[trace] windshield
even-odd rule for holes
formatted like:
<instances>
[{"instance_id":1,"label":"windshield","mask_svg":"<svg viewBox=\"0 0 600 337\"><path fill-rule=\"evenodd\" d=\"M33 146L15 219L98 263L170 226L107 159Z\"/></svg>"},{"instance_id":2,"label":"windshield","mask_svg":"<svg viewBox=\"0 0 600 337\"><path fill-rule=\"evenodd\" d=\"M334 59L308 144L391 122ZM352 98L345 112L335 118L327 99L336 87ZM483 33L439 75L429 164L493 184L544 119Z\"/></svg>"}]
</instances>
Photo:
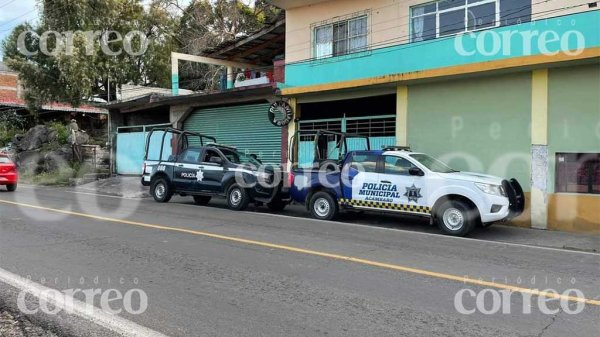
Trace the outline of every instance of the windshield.
<instances>
[{"instance_id":1,"label":"windshield","mask_svg":"<svg viewBox=\"0 0 600 337\"><path fill-rule=\"evenodd\" d=\"M440 161L427 155L423 154L411 154L410 157L416 160L431 171L439 173L448 173L459 172L451 168L446 165Z\"/></svg>"}]
</instances>

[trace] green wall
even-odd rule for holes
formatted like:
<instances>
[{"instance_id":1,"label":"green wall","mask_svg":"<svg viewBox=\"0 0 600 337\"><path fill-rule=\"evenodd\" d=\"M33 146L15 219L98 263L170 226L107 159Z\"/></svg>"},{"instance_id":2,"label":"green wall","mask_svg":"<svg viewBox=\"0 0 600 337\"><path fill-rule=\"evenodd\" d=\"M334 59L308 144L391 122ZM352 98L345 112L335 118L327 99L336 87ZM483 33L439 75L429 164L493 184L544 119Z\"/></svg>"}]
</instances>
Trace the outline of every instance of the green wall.
<instances>
[{"instance_id":1,"label":"green wall","mask_svg":"<svg viewBox=\"0 0 600 337\"><path fill-rule=\"evenodd\" d=\"M578 152L583 153L592 152L596 153L600 152L600 64L553 69L549 70L549 100L548 123L549 133L548 137L549 143L549 192L554 192L555 182L555 153L560 152Z\"/></svg>"},{"instance_id":2,"label":"green wall","mask_svg":"<svg viewBox=\"0 0 600 337\"><path fill-rule=\"evenodd\" d=\"M510 178L515 177L527 192L530 184L531 114L531 72L524 72L515 74L491 77L456 80L409 86L408 109L408 141L413 150L428 153L442 159L455 169L469 171L481 172Z\"/></svg>"}]
</instances>

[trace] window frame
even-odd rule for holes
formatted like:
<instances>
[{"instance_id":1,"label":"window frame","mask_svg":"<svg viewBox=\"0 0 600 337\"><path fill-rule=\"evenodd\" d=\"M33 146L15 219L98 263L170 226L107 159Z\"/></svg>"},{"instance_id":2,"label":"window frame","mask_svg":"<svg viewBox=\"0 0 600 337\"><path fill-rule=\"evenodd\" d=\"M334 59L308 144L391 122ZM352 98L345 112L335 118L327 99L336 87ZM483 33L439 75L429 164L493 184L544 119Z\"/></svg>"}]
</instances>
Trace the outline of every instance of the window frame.
<instances>
[{"instance_id":1,"label":"window frame","mask_svg":"<svg viewBox=\"0 0 600 337\"><path fill-rule=\"evenodd\" d=\"M421 42L427 40L418 41L414 41L413 30L413 19L428 16L435 16L436 30L434 39L451 36L468 32L475 32L498 27L501 25L500 0L483 0L469 4L468 0L464 0L464 4L459 6L440 10L439 7L439 3L444 0L438 0L415 5L410 7L409 28L411 42ZM468 22L469 22L468 11L469 8L476 7L491 3L495 3L495 13L494 24L491 26L474 29L469 29ZM464 12L464 29L459 32L456 32L444 34L440 34L440 14L458 11L462 9ZM416 15L413 14L416 8L422 7L436 3L435 4L435 9L433 12Z\"/></svg>"},{"instance_id":2,"label":"window frame","mask_svg":"<svg viewBox=\"0 0 600 337\"><path fill-rule=\"evenodd\" d=\"M363 12L354 14L346 18L322 24L312 24L312 42L313 58L317 59L321 59L342 56L369 50L369 38L370 36L369 21L370 16L368 12ZM326 55L317 55L317 30L327 27L331 30L331 53ZM351 36L350 27L350 23L353 21L364 20L365 20L366 32L362 34ZM365 43L364 47L357 49L351 49L350 44L351 39L361 38L365 37ZM335 33L336 25L344 24L345 22L345 38L336 40ZM336 44L345 40L345 52L340 54L335 54Z\"/></svg>"}]
</instances>

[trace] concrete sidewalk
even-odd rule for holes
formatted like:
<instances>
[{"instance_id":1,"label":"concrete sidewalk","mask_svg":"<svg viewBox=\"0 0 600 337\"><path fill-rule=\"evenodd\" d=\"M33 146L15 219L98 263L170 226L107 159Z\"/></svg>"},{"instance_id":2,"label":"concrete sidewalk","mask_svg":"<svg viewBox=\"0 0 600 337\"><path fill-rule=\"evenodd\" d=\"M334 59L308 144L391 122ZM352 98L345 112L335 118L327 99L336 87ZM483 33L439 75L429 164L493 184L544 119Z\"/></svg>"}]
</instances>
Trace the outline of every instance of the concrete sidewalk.
<instances>
[{"instance_id":1,"label":"concrete sidewalk","mask_svg":"<svg viewBox=\"0 0 600 337\"><path fill-rule=\"evenodd\" d=\"M149 191L149 187L145 187L141 185L141 177L137 176L113 176L113 177L74 187L73 189L76 191L102 194L106 195L117 196L130 199L142 198L146 198L150 197Z\"/></svg>"}]
</instances>

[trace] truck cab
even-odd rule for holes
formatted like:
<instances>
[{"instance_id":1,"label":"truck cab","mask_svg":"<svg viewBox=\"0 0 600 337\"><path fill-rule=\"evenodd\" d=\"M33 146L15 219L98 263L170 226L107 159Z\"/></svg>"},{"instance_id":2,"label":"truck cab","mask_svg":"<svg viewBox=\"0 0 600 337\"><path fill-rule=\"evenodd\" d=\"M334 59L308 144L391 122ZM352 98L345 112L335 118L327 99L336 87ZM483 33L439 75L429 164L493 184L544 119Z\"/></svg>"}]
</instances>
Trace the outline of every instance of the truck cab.
<instances>
[{"instance_id":1,"label":"truck cab","mask_svg":"<svg viewBox=\"0 0 600 337\"><path fill-rule=\"evenodd\" d=\"M213 197L226 197L229 208L235 210L244 210L251 202L265 204L273 210L281 210L287 205L288 197L287 190L283 185L283 172L280 166L264 164L255 156L243 154L234 147L216 143L216 139L205 135L173 129L160 130L154 130L149 134L148 139L142 179L143 184L150 187L150 193L157 202L167 202L176 194L183 196L192 196L196 204L207 205ZM150 140L154 133L160 131L162 136L160 154L154 159L150 157ZM176 144L174 153L164 160L165 139L168 134L173 135L171 143Z\"/></svg>"},{"instance_id":2,"label":"truck cab","mask_svg":"<svg viewBox=\"0 0 600 337\"><path fill-rule=\"evenodd\" d=\"M484 174L456 171L427 154L414 152L405 147L390 147L380 150L350 151L340 163L337 170L295 169L291 193L294 200L305 204L313 217L326 220L335 218L340 211L351 209L370 211L383 211L427 217L445 233L460 236L466 235L478 224L487 225L513 218L522 213L524 205L523 191L515 179L509 180Z\"/></svg>"}]
</instances>

